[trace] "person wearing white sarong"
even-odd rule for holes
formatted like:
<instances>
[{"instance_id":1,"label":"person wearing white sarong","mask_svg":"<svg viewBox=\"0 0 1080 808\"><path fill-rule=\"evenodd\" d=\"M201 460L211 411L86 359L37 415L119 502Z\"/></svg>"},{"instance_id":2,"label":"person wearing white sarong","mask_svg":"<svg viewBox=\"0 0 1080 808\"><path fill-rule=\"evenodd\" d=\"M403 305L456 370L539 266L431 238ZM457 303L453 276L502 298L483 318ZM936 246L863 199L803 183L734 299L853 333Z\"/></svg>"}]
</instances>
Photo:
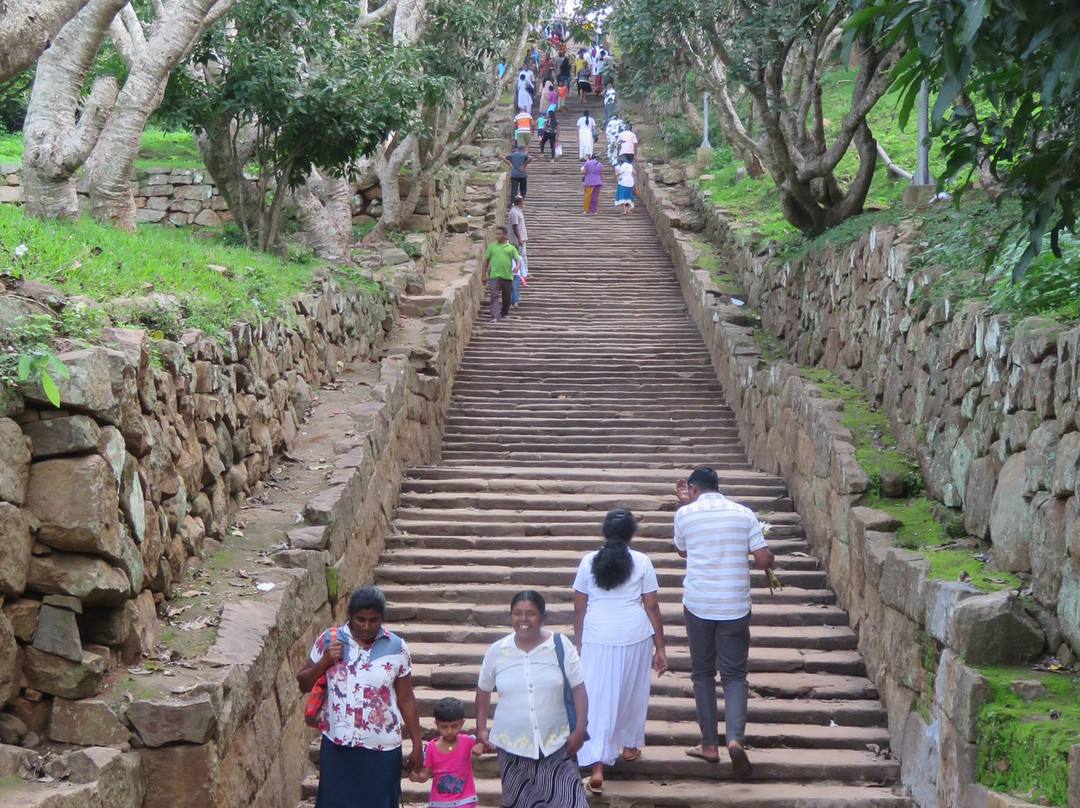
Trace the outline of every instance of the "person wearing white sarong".
<instances>
[{"instance_id":1,"label":"person wearing white sarong","mask_svg":"<svg viewBox=\"0 0 1080 808\"><path fill-rule=\"evenodd\" d=\"M583 161L594 155L595 144L594 140L597 128L596 119L589 115L588 110L584 110L582 114L577 120L578 139L579 149L579 160Z\"/></svg>"},{"instance_id":2,"label":"person wearing white sarong","mask_svg":"<svg viewBox=\"0 0 1080 808\"><path fill-rule=\"evenodd\" d=\"M618 757L630 763L641 755L650 688L650 667L661 675L667 669L662 620L657 599L658 582L652 563L646 555L627 547L636 530L636 520L627 509L616 508L609 511L604 522L605 543L601 549L585 555L579 565L574 584L574 625L589 703L587 729L589 736L577 754L578 765L592 770L586 787L595 794L603 791L603 766L614 765Z\"/></svg>"}]
</instances>

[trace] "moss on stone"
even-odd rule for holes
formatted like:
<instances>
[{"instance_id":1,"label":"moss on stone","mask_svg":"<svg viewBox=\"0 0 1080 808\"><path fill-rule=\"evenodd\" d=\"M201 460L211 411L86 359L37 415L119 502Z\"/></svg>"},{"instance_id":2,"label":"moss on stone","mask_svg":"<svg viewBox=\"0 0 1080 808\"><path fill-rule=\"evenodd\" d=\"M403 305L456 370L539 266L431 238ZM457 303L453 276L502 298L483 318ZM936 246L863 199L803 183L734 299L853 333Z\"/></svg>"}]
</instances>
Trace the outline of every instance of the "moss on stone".
<instances>
[{"instance_id":1,"label":"moss on stone","mask_svg":"<svg viewBox=\"0 0 1080 808\"><path fill-rule=\"evenodd\" d=\"M923 551L924 558L930 562L930 577L938 579L957 581L965 572L970 578L969 583L981 590L987 592L1003 589L1018 589L1022 583L1013 573L997 571L987 571L984 563L972 557L970 549L954 548L928 548Z\"/></svg>"},{"instance_id":2,"label":"moss on stone","mask_svg":"<svg viewBox=\"0 0 1080 808\"><path fill-rule=\"evenodd\" d=\"M990 788L1018 795L1029 801L1058 806L1066 806L1068 786L1068 754L1070 746L1080 743L1080 677L1021 668L985 668L980 670L989 682L991 700L980 707L977 776L978 782ZM1039 680L1050 694L1027 702L1008 687L1014 680Z\"/></svg>"},{"instance_id":3,"label":"moss on stone","mask_svg":"<svg viewBox=\"0 0 1080 808\"><path fill-rule=\"evenodd\" d=\"M778 339L770 333L758 327L754 332L753 336L755 343L761 351L763 357L767 362L789 361L789 355L786 346Z\"/></svg>"},{"instance_id":4,"label":"moss on stone","mask_svg":"<svg viewBox=\"0 0 1080 808\"><path fill-rule=\"evenodd\" d=\"M886 413L868 402L862 392L853 386L842 381L830 370L818 368L803 368L803 374L817 385L828 398L839 399L842 403L842 423L851 432L858 461L870 478L870 495L880 497L882 473L890 472L902 476L907 484L908 493L913 496L923 489L922 478L916 461L912 458L897 450L891 424Z\"/></svg>"}]
</instances>

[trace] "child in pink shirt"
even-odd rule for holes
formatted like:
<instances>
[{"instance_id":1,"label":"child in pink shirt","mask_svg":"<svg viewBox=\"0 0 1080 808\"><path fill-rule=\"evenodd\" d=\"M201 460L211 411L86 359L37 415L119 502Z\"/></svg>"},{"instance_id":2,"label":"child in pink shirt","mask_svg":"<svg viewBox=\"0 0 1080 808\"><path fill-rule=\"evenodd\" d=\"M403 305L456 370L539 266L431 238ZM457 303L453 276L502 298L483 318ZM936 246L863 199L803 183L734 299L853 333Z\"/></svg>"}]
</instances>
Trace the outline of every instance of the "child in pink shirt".
<instances>
[{"instance_id":1,"label":"child in pink shirt","mask_svg":"<svg viewBox=\"0 0 1080 808\"><path fill-rule=\"evenodd\" d=\"M422 783L432 779L429 801L430 808L471 808L477 804L471 757L481 753L474 736L460 733L464 723L464 705L457 698L447 697L436 703L433 710L439 737L426 743L423 767L420 772L410 775L411 780Z\"/></svg>"}]
</instances>

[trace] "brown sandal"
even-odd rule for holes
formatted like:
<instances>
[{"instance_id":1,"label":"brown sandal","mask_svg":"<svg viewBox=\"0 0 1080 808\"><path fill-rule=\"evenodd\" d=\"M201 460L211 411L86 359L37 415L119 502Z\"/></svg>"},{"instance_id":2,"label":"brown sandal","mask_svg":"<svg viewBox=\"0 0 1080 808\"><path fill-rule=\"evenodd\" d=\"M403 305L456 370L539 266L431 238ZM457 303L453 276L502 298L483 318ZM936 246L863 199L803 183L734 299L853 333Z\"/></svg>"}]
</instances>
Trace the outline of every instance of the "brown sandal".
<instances>
[{"instance_id":1,"label":"brown sandal","mask_svg":"<svg viewBox=\"0 0 1080 808\"><path fill-rule=\"evenodd\" d=\"M707 756L704 753L701 745L698 745L685 750L685 754L692 757L700 759L712 764L719 763L719 754L715 758Z\"/></svg>"}]
</instances>

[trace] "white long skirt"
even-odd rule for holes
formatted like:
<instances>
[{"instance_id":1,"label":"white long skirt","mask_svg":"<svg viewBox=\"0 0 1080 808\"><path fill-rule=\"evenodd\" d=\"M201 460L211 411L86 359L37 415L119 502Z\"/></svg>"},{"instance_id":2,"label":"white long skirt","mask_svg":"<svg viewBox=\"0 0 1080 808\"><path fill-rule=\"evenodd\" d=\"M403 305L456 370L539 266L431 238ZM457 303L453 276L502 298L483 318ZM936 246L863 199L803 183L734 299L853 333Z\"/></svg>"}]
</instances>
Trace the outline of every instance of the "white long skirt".
<instances>
[{"instance_id":1,"label":"white long skirt","mask_svg":"<svg viewBox=\"0 0 1080 808\"><path fill-rule=\"evenodd\" d=\"M584 768L600 761L606 765L613 765L623 748L643 747L645 738L644 730L650 692L650 675L653 650L653 642L651 637L641 642L627 646L610 646L584 642L580 654L589 704L587 729L589 737L577 754L578 764Z\"/></svg>"},{"instance_id":2,"label":"white long skirt","mask_svg":"<svg viewBox=\"0 0 1080 808\"><path fill-rule=\"evenodd\" d=\"M593 155L594 151L594 140L591 129L587 127L578 127L579 147L579 160L584 160Z\"/></svg>"}]
</instances>

